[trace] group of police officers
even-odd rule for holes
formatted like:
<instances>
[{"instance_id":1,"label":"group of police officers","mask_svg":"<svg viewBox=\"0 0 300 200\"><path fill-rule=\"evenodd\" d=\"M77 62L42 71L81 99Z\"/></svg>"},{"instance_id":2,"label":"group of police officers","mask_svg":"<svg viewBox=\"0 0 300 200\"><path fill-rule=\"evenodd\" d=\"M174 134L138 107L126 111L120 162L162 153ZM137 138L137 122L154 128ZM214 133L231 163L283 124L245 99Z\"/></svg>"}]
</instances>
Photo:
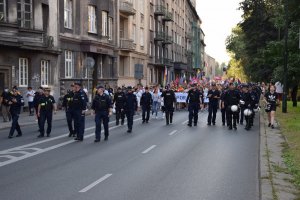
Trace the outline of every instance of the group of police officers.
<instances>
[{"instance_id":1,"label":"group of police officers","mask_svg":"<svg viewBox=\"0 0 300 200\"><path fill-rule=\"evenodd\" d=\"M229 130L237 130L237 123L243 124L244 118L246 122L245 130L249 130L253 125L254 111L259 108L259 103L261 91L255 84L243 84L237 89L233 83L229 83L227 87L223 86L221 90L217 87L215 83L212 83L206 98L209 98L207 126L216 125L216 118L217 110L221 109L223 126L227 125ZM137 98L132 87L130 86L124 89L118 88L113 96L106 92L104 86L98 86L91 107L95 115L95 123L96 125L94 142L101 142L101 129L103 123L104 131L104 140L108 140L109 132L109 118L112 114L114 108L116 115L116 125L124 125L125 115L127 119L128 133L132 133L133 122L133 118L138 108ZM88 105L88 99L87 95L83 90L80 83L74 83L63 98L62 106L65 111L69 133L68 137L74 137L78 141L83 141L84 137L85 123L85 116ZM52 121L53 114L57 109L54 98L50 93L50 88L39 88L35 95L34 99L40 134L37 136L40 138L45 136L45 124L47 120L46 136L49 137L51 133ZM189 113L188 118L188 126L197 126L199 109L203 106L203 101L204 95L195 84L188 91L188 95L186 101ZM10 106L10 112L12 116L12 125L9 134L9 138L12 138L16 129L18 137L22 136L22 132L18 123L19 114L24 103L23 99L15 86L6 101ZM167 85L160 95L163 100L163 105L161 109L165 113L166 125L173 124L173 115L176 103L176 97L174 91ZM146 88L141 96L140 103L142 110L142 123L148 123L150 116L150 112L153 101L148 87L144 87Z\"/></svg>"}]
</instances>

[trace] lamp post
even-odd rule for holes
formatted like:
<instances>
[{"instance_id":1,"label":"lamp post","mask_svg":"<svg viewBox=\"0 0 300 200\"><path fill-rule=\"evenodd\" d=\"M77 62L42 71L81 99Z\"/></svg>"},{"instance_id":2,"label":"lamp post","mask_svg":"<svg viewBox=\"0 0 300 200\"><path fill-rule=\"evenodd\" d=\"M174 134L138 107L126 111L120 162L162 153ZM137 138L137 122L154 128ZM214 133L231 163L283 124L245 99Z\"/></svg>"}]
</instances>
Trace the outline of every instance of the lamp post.
<instances>
[{"instance_id":1,"label":"lamp post","mask_svg":"<svg viewBox=\"0 0 300 200\"><path fill-rule=\"evenodd\" d=\"M284 40L284 56L283 81L283 94L282 107L282 111L283 113L287 113L287 95L288 91L287 80L287 76L288 54L288 0L285 0L284 3L285 19L285 23Z\"/></svg>"}]
</instances>

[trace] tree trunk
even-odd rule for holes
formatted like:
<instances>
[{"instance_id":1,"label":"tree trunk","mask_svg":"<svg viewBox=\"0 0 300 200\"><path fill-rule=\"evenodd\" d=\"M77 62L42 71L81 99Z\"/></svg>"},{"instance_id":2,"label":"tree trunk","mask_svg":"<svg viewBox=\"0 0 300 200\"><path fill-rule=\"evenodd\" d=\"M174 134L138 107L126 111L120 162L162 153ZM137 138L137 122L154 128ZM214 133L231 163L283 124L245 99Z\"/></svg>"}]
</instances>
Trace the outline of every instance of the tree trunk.
<instances>
[{"instance_id":1,"label":"tree trunk","mask_svg":"<svg viewBox=\"0 0 300 200\"><path fill-rule=\"evenodd\" d=\"M292 90L291 94L293 105L293 107L297 107L297 97L298 85L297 85L293 87Z\"/></svg>"}]
</instances>

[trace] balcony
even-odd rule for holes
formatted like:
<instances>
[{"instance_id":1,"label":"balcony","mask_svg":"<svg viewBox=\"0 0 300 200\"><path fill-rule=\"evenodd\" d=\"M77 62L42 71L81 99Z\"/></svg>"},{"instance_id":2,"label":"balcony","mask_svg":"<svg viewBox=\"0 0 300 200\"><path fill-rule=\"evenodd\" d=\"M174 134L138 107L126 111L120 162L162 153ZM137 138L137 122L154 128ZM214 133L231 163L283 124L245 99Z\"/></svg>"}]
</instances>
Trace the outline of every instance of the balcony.
<instances>
[{"instance_id":1,"label":"balcony","mask_svg":"<svg viewBox=\"0 0 300 200\"><path fill-rule=\"evenodd\" d=\"M158 65L165 66L166 65L171 66L172 64L172 60L167 58L156 58L155 60L155 64Z\"/></svg>"},{"instance_id":2,"label":"balcony","mask_svg":"<svg viewBox=\"0 0 300 200\"><path fill-rule=\"evenodd\" d=\"M154 14L158 16L162 16L165 15L166 8L165 7L161 5L156 5L158 6L155 6Z\"/></svg>"},{"instance_id":3,"label":"balcony","mask_svg":"<svg viewBox=\"0 0 300 200\"><path fill-rule=\"evenodd\" d=\"M133 40L129 39L121 38L120 41L120 50L127 51L132 51L136 49L136 45Z\"/></svg>"},{"instance_id":4,"label":"balcony","mask_svg":"<svg viewBox=\"0 0 300 200\"><path fill-rule=\"evenodd\" d=\"M154 40L159 41L164 41L165 40L165 36L164 32L156 32L154 38Z\"/></svg>"},{"instance_id":5,"label":"balcony","mask_svg":"<svg viewBox=\"0 0 300 200\"><path fill-rule=\"evenodd\" d=\"M192 40L193 38L193 33L191 32L187 32L186 34L186 38Z\"/></svg>"},{"instance_id":6,"label":"balcony","mask_svg":"<svg viewBox=\"0 0 300 200\"><path fill-rule=\"evenodd\" d=\"M165 11L165 14L163 18L161 19L164 21L173 21L173 14L171 12Z\"/></svg>"},{"instance_id":7,"label":"balcony","mask_svg":"<svg viewBox=\"0 0 300 200\"><path fill-rule=\"evenodd\" d=\"M189 57L194 55L194 52L190 49L188 50L186 50L186 56L190 56Z\"/></svg>"},{"instance_id":8,"label":"balcony","mask_svg":"<svg viewBox=\"0 0 300 200\"><path fill-rule=\"evenodd\" d=\"M164 38L163 43L166 44L172 44L173 43L173 39L172 36L165 35Z\"/></svg>"},{"instance_id":9,"label":"balcony","mask_svg":"<svg viewBox=\"0 0 300 200\"><path fill-rule=\"evenodd\" d=\"M129 16L131 15L135 15L136 14L136 10L133 7L133 3L132 3L127 0L121 0L120 3L120 7L119 9L122 14Z\"/></svg>"}]
</instances>

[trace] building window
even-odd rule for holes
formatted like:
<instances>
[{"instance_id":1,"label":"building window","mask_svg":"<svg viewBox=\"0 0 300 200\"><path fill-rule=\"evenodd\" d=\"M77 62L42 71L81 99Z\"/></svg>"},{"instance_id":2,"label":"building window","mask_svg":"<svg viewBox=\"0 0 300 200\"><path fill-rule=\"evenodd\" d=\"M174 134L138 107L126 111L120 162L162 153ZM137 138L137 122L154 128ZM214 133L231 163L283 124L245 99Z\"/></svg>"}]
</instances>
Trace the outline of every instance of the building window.
<instances>
[{"instance_id":1,"label":"building window","mask_svg":"<svg viewBox=\"0 0 300 200\"><path fill-rule=\"evenodd\" d=\"M48 86L49 82L49 61L45 60L42 60L41 63L41 86L46 87Z\"/></svg>"},{"instance_id":2,"label":"building window","mask_svg":"<svg viewBox=\"0 0 300 200\"><path fill-rule=\"evenodd\" d=\"M152 57L152 50L153 46L152 48L152 42L150 42L149 45L149 56Z\"/></svg>"},{"instance_id":3,"label":"building window","mask_svg":"<svg viewBox=\"0 0 300 200\"><path fill-rule=\"evenodd\" d=\"M6 0L0 0L0 22L5 22L6 20Z\"/></svg>"},{"instance_id":4,"label":"building window","mask_svg":"<svg viewBox=\"0 0 300 200\"><path fill-rule=\"evenodd\" d=\"M97 33L96 18L96 7L94 6L88 6L88 32L93 33Z\"/></svg>"},{"instance_id":5,"label":"building window","mask_svg":"<svg viewBox=\"0 0 300 200\"><path fill-rule=\"evenodd\" d=\"M73 76L74 67L73 58L73 52L71 51L65 51L65 78L72 78Z\"/></svg>"},{"instance_id":6,"label":"building window","mask_svg":"<svg viewBox=\"0 0 300 200\"><path fill-rule=\"evenodd\" d=\"M102 36L108 36L108 12L104 11L102 11Z\"/></svg>"},{"instance_id":7,"label":"building window","mask_svg":"<svg viewBox=\"0 0 300 200\"><path fill-rule=\"evenodd\" d=\"M19 58L19 86L23 87L27 87L28 85L28 59L26 58Z\"/></svg>"},{"instance_id":8,"label":"building window","mask_svg":"<svg viewBox=\"0 0 300 200\"><path fill-rule=\"evenodd\" d=\"M140 46L144 46L144 29L142 28L140 28Z\"/></svg>"},{"instance_id":9,"label":"building window","mask_svg":"<svg viewBox=\"0 0 300 200\"><path fill-rule=\"evenodd\" d=\"M136 41L136 26L137 25L133 24L132 37L132 39L135 43Z\"/></svg>"},{"instance_id":10,"label":"building window","mask_svg":"<svg viewBox=\"0 0 300 200\"><path fill-rule=\"evenodd\" d=\"M153 30L153 16L150 16L150 30Z\"/></svg>"},{"instance_id":11,"label":"building window","mask_svg":"<svg viewBox=\"0 0 300 200\"><path fill-rule=\"evenodd\" d=\"M72 0L64 0L64 27L67 28L71 29L72 27Z\"/></svg>"},{"instance_id":12,"label":"building window","mask_svg":"<svg viewBox=\"0 0 300 200\"><path fill-rule=\"evenodd\" d=\"M18 24L20 27L27 28L32 28L32 0L18 0L17 3L17 12Z\"/></svg>"},{"instance_id":13,"label":"building window","mask_svg":"<svg viewBox=\"0 0 300 200\"><path fill-rule=\"evenodd\" d=\"M114 18L110 17L108 19L108 32L109 40L112 40L113 36L113 19Z\"/></svg>"},{"instance_id":14,"label":"building window","mask_svg":"<svg viewBox=\"0 0 300 200\"><path fill-rule=\"evenodd\" d=\"M140 18L141 16L141 25L139 26L144 26L144 16L141 12Z\"/></svg>"}]
</instances>

